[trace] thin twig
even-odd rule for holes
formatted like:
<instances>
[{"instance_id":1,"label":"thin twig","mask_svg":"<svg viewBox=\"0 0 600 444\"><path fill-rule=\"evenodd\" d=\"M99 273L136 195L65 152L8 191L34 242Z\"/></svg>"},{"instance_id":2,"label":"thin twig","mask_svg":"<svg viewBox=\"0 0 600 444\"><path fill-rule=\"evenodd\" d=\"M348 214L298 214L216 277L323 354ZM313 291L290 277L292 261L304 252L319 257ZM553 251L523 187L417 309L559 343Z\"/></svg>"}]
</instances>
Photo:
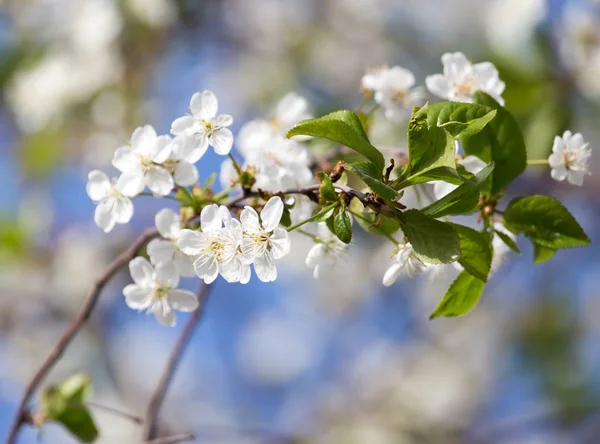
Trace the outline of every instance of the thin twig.
<instances>
[{"instance_id":1,"label":"thin twig","mask_svg":"<svg viewBox=\"0 0 600 444\"><path fill-rule=\"evenodd\" d=\"M7 439L7 444L14 443L19 431L27 416L27 407L31 398L47 374L59 360L67 347L83 326L90 316L99 298L101 291L111 278L136 255L138 250L158 234L157 229L148 229L112 262L104 272L95 282L90 292L75 318L68 327L36 373L33 376L27 386L20 402Z\"/></svg>"},{"instance_id":2,"label":"thin twig","mask_svg":"<svg viewBox=\"0 0 600 444\"><path fill-rule=\"evenodd\" d=\"M142 424L143 420L141 417L125 412L119 410L114 408L93 402L88 401L86 404L91 407L100 410L113 414L113 415L122 417L131 421L138 424Z\"/></svg>"},{"instance_id":3,"label":"thin twig","mask_svg":"<svg viewBox=\"0 0 600 444\"><path fill-rule=\"evenodd\" d=\"M194 439L194 435L191 433L180 433L182 434L173 435L159 438L148 441L143 444L171 444L190 440Z\"/></svg>"},{"instance_id":4,"label":"thin twig","mask_svg":"<svg viewBox=\"0 0 600 444\"><path fill-rule=\"evenodd\" d=\"M142 436L142 441L147 441L152 439L155 431L157 417L167 391L180 361L194 332L197 325L203 316L208 295L211 285L202 284L198 294L199 306L189 319L168 359L159 382L152 395L146 411Z\"/></svg>"}]
</instances>

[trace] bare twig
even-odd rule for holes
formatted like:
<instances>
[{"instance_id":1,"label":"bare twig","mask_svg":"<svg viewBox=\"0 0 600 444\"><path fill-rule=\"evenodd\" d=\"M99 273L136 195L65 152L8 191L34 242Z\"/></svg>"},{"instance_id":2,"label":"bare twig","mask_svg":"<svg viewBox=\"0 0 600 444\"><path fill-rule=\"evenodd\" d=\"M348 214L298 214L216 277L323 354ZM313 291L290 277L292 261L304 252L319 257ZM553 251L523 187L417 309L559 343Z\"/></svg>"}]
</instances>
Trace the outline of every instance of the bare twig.
<instances>
[{"instance_id":1,"label":"bare twig","mask_svg":"<svg viewBox=\"0 0 600 444\"><path fill-rule=\"evenodd\" d=\"M189 319L168 359L159 382L153 393L147 408L144 420L144 426L142 436L142 441L147 441L152 439L155 431L156 421L159 411L167 391L183 354L184 353L197 325L202 318L205 308L208 295L211 285L202 284L198 294L199 306Z\"/></svg>"},{"instance_id":2,"label":"bare twig","mask_svg":"<svg viewBox=\"0 0 600 444\"><path fill-rule=\"evenodd\" d=\"M182 434L173 435L159 438L148 441L143 444L171 444L190 440L194 439L194 435L191 433L180 433Z\"/></svg>"},{"instance_id":3,"label":"bare twig","mask_svg":"<svg viewBox=\"0 0 600 444\"><path fill-rule=\"evenodd\" d=\"M101 276L95 282L88 296L81 306L77 315L65 331L61 337L27 385L19 405L8 436L7 444L14 443L21 426L25 421L28 415L27 408L29 401L47 374L59 360L67 347L83 326L90 316L98 300L102 290L114 275L136 255L138 250L150 240L158 235L157 229L148 229L112 262Z\"/></svg>"},{"instance_id":4,"label":"bare twig","mask_svg":"<svg viewBox=\"0 0 600 444\"><path fill-rule=\"evenodd\" d=\"M91 407L100 410L104 411L131 421L138 424L142 424L143 420L142 418L132 414L107 406L93 402L88 401L86 404Z\"/></svg>"}]
</instances>

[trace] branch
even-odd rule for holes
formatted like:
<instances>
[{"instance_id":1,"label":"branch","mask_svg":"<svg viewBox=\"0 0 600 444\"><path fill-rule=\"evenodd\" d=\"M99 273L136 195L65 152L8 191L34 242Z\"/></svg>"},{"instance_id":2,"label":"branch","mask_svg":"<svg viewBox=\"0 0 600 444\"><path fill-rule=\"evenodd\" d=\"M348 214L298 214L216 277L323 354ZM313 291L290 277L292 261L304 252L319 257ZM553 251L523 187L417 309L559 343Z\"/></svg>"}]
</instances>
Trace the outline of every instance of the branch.
<instances>
[{"instance_id":1,"label":"branch","mask_svg":"<svg viewBox=\"0 0 600 444\"><path fill-rule=\"evenodd\" d=\"M211 285L202 284L198 294L199 306L189 319L168 359L160 380L151 398L145 414L144 425L142 436L142 441L147 441L152 439L154 434L157 417L167 391L180 361L194 332L197 325L203 316L206 303Z\"/></svg>"},{"instance_id":2,"label":"branch","mask_svg":"<svg viewBox=\"0 0 600 444\"><path fill-rule=\"evenodd\" d=\"M136 256L138 250L144 246L147 242L158 235L157 229L148 229L112 262L104 272L95 282L89 294L79 310L78 314L65 331L46 359L27 385L19 405L8 436L7 444L14 443L21 427L27 418L27 406L32 396L48 373L59 360L67 347L89 318L98 300L103 288L120 269Z\"/></svg>"},{"instance_id":3,"label":"branch","mask_svg":"<svg viewBox=\"0 0 600 444\"><path fill-rule=\"evenodd\" d=\"M180 442L194 439L194 435L191 433L180 433L182 434L173 435L165 437L155 439L145 442L145 444L171 444Z\"/></svg>"}]
</instances>

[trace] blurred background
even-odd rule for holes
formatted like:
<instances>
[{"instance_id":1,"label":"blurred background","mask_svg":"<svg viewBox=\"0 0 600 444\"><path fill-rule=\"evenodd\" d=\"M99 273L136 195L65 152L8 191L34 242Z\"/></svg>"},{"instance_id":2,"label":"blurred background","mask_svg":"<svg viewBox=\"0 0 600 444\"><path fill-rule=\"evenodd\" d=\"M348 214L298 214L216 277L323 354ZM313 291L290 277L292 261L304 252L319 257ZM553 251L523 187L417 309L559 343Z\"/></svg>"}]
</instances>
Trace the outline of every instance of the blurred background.
<instances>
[{"instance_id":1,"label":"blurred background","mask_svg":"<svg viewBox=\"0 0 600 444\"><path fill-rule=\"evenodd\" d=\"M113 150L127 142L134 127L147 122L166 134L172 120L186 112L192 93L210 88L220 99L220 111L234 115L234 135L244 121L267 116L285 92L294 91L308 98L315 116L341 107L355 109L361 104L360 80L367 67L398 64L413 71L421 85L426 75L441 71L440 55L448 51L463 51L473 62L493 61L506 84L506 106L519 117L531 159L548 157L554 136L567 129L582 132L595 151L600 145L600 2L549 0L176 0L1 0L0 9L0 436L5 436L25 384L74 315L94 279L113 258L146 227L154 225L154 214L165 202L139 197L133 222L106 235L93 224L93 204L84 193L88 170L110 167ZM349 259L316 282L303 263L308 247L301 244L284 260L278 281L264 285L254 277L248 286L217 281L204 318L183 361L161 411L160 435L190 431L203 443L473 443L600 443L600 248L600 224L600 154L592 157L592 174L581 188L552 181L546 167L531 167L508 194L545 192L558 198L572 211L593 241L592 247L560 252L550 261L534 268L529 244L519 243L524 256L513 254L491 279L477 308L465 318L427 320L453 276L401 281L385 290L380 284L391 251L376 239L359 235ZM52 383L81 370L92 374L95 402L141 416L187 315L180 315L177 328L161 328L154 319L127 309L121 291L130 277L124 272L106 290L92 318L47 380ZM104 443L136 443L140 426L99 410L93 410ZM218 170L221 160L211 150L198 165L202 179ZM74 442L58 425L44 428L44 443ZM38 431L24 426L19 443L37 443ZM403 137L388 140L383 134L379 143L401 150ZM195 290L199 281L188 279L183 286Z\"/></svg>"}]
</instances>

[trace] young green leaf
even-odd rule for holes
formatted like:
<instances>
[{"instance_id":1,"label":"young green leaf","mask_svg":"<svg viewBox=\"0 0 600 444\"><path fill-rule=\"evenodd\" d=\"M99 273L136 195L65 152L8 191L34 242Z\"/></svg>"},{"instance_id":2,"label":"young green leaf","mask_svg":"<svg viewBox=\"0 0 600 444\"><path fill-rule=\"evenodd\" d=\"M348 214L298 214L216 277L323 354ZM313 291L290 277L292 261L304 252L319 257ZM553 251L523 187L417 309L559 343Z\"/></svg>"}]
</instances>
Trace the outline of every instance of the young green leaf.
<instances>
[{"instance_id":1,"label":"young green leaf","mask_svg":"<svg viewBox=\"0 0 600 444\"><path fill-rule=\"evenodd\" d=\"M466 314L477 304L481 296L485 283L467 272L468 271L462 271L448 289L445 295L430 317L432 319L442 316L448 317L459 316Z\"/></svg>"},{"instance_id":2,"label":"young green leaf","mask_svg":"<svg viewBox=\"0 0 600 444\"><path fill-rule=\"evenodd\" d=\"M303 120L295 125L287 134L288 138L299 135L306 135L310 136L321 137L338 142L356 151L366 157L379 171L383 170L385 162L383 155L370 142L360 120L356 114L347 110L340 110L319 118Z\"/></svg>"},{"instance_id":3,"label":"young green leaf","mask_svg":"<svg viewBox=\"0 0 600 444\"><path fill-rule=\"evenodd\" d=\"M215 181L217 177L217 176L216 172L212 172L207 178L203 186L204 189L207 189L211 187Z\"/></svg>"},{"instance_id":4,"label":"young green leaf","mask_svg":"<svg viewBox=\"0 0 600 444\"><path fill-rule=\"evenodd\" d=\"M427 115L427 121L429 128L438 127L442 128L451 134L456 140L463 140L476 134L482 130L496 115L496 110L488 106L471 103L445 102L440 102L428 106Z\"/></svg>"},{"instance_id":5,"label":"young green leaf","mask_svg":"<svg viewBox=\"0 0 600 444\"><path fill-rule=\"evenodd\" d=\"M346 211L342 207L338 207L333 217L333 222L334 234L343 242L347 244L351 242L352 236L352 231L351 220L349 216Z\"/></svg>"},{"instance_id":6,"label":"young green leaf","mask_svg":"<svg viewBox=\"0 0 600 444\"><path fill-rule=\"evenodd\" d=\"M485 236L479 232L471 228L457 224L451 224L458 235L460 243L460 249L461 255L458 262L467 271L481 281L486 282L491 267L492 257L492 250L490 244Z\"/></svg>"},{"instance_id":7,"label":"young green leaf","mask_svg":"<svg viewBox=\"0 0 600 444\"><path fill-rule=\"evenodd\" d=\"M412 245L414 250L418 256L426 262L435 264L456 262L460 256L460 245L458 235L451 225L436 220L423 214L417 210L408 210L403 213L403 219L401 222L401 227L405 235Z\"/></svg>"},{"instance_id":8,"label":"young green leaf","mask_svg":"<svg viewBox=\"0 0 600 444\"><path fill-rule=\"evenodd\" d=\"M459 185L465 182L465 178L457 170L452 167L438 167L419 174L414 176L404 178L402 177L396 179L389 184L393 189L398 190L420 183L431 182L436 180L440 180L454 184Z\"/></svg>"},{"instance_id":9,"label":"young green leaf","mask_svg":"<svg viewBox=\"0 0 600 444\"><path fill-rule=\"evenodd\" d=\"M482 185L490 175L494 168L494 163L490 161L480 172L476 174L473 180L467 181L451 192L439 200L422 209L423 213L432 217L437 218L448 215L468 213L472 212L475 208L479 200L479 190Z\"/></svg>"},{"instance_id":10,"label":"young green leaf","mask_svg":"<svg viewBox=\"0 0 600 444\"><path fill-rule=\"evenodd\" d=\"M581 227L567 209L558 201L552 197L541 195L535 195L530 197L518 198L511 201L504 213L504 224L511 231L518 234L523 233L530 238L533 242L545 247L552 249L569 248L590 245L590 240Z\"/></svg>"},{"instance_id":11,"label":"young green leaf","mask_svg":"<svg viewBox=\"0 0 600 444\"><path fill-rule=\"evenodd\" d=\"M382 182L382 174L377 170L373 164L366 162L354 162L346 165L346 168L363 180L368 187L375 193L385 200L388 201L393 201L398 195L397 191Z\"/></svg>"},{"instance_id":12,"label":"young green leaf","mask_svg":"<svg viewBox=\"0 0 600 444\"><path fill-rule=\"evenodd\" d=\"M99 433L94 421L86 407L82 405L77 406L70 406L56 421L61 424L81 441L87 443L95 441L98 437Z\"/></svg>"},{"instance_id":13,"label":"young green leaf","mask_svg":"<svg viewBox=\"0 0 600 444\"><path fill-rule=\"evenodd\" d=\"M488 106L497 110L496 117L477 134L464 140L462 145L466 155L475 155L485 162L495 161L495 167L492 179L486 190L493 194L499 192L523 172L526 167L526 150L523 136L516 120L507 110L502 107L490 96L482 92L476 92L473 99L476 103Z\"/></svg>"},{"instance_id":14,"label":"young green leaf","mask_svg":"<svg viewBox=\"0 0 600 444\"><path fill-rule=\"evenodd\" d=\"M329 177L326 173L322 172L317 172L317 178L321 185L319 189L320 194L322 198L323 198L325 202L332 202L337 200L338 196L332 183Z\"/></svg>"},{"instance_id":15,"label":"young green leaf","mask_svg":"<svg viewBox=\"0 0 600 444\"><path fill-rule=\"evenodd\" d=\"M69 400L69 402L76 402L83 403L91 396L92 384L89 375L82 373L78 373L71 376L57 386L58 390L63 397Z\"/></svg>"},{"instance_id":16,"label":"young green leaf","mask_svg":"<svg viewBox=\"0 0 600 444\"><path fill-rule=\"evenodd\" d=\"M557 250L545 247L533 242L534 252L534 264L539 264L547 261L553 257Z\"/></svg>"},{"instance_id":17,"label":"young green leaf","mask_svg":"<svg viewBox=\"0 0 600 444\"><path fill-rule=\"evenodd\" d=\"M510 237L505 233L501 231L497 230L494 230L495 234L499 236L500 238L511 250L519 255L523 255L522 254L518 247L511 237Z\"/></svg>"}]
</instances>

